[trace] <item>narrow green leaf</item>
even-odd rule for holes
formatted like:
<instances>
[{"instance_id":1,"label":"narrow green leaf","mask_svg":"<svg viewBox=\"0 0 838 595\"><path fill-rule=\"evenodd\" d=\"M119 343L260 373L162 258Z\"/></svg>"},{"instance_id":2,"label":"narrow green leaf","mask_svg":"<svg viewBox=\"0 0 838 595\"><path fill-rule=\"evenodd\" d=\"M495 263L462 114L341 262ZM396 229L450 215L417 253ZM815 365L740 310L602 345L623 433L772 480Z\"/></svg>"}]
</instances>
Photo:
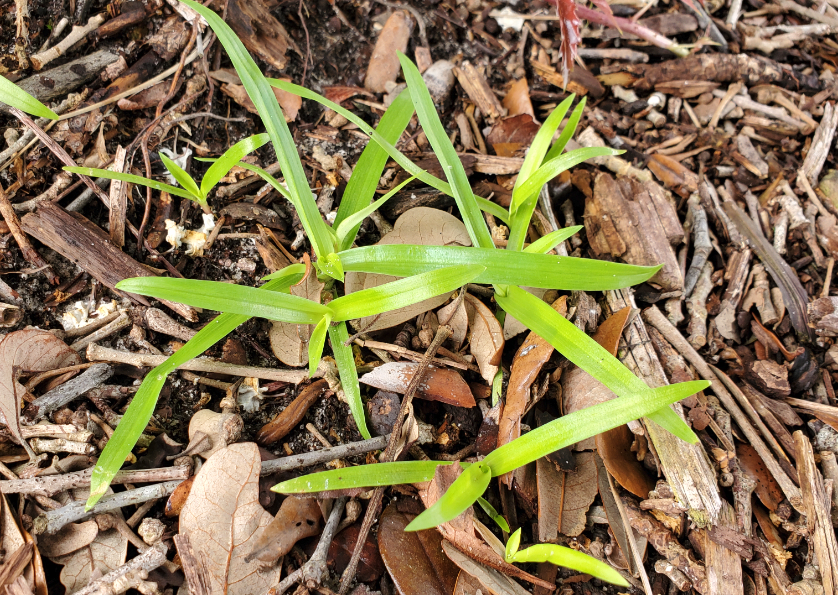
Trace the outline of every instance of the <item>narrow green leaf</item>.
<instances>
[{"instance_id":1,"label":"narrow green leaf","mask_svg":"<svg viewBox=\"0 0 838 595\"><path fill-rule=\"evenodd\" d=\"M568 169L593 157L618 154L620 152L606 147L592 147L577 149L547 162L542 165L513 191L512 202L510 208L510 233L507 250L521 251L537 200L542 188L547 182Z\"/></svg>"},{"instance_id":2,"label":"narrow green leaf","mask_svg":"<svg viewBox=\"0 0 838 595\"><path fill-rule=\"evenodd\" d=\"M270 489L275 492L288 494L307 493L355 488L366 488L432 481L437 467L451 464L450 462L428 461L406 461L364 465L315 473L282 482Z\"/></svg>"},{"instance_id":3,"label":"narrow green leaf","mask_svg":"<svg viewBox=\"0 0 838 595\"><path fill-rule=\"evenodd\" d=\"M355 248L338 253L345 271L376 273L404 277L428 272L444 267L462 264L476 264L486 267L485 271L475 279L474 283L511 284L551 289L597 291L623 288L644 282L653 276L661 267L646 267L588 259L504 250L449 246L376 245Z\"/></svg>"},{"instance_id":4,"label":"narrow green leaf","mask_svg":"<svg viewBox=\"0 0 838 595\"><path fill-rule=\"evenodd\" d=\"M465 170L440 120L430 94L418 69L409 58L399 52L398 55L416 113L430 144L434 151L451 186L452 194L457 204L462 218L474 245L485 248L493 248L494 246L490 233L477 205Z\"/></svg>"},{"instance_id":5,"label":"narrow green leaf","mask_svg":"<svg viewBox=\"0 0 838 595\"><path fill-rule=\"evenodd\" d=\"M550 233L540 238L528 246L524 248L523 252L532 253L538 253L543 254L554 248L560 243L571 237L585 227L583 226L572 226L572 227L561 229Z\"/></svg>"},{"instance_id":6,"label":"narrow green leaf","mask_svg":"<svg viewBox=\"0 0 838 595\"><path fill-rule=\"evenodd\" d=\"M63 167L66 172L97 178L103 178L122 181L134 184L150 187L157 190L166 192L172 195L193 200L197 198L184 189L139 176L131 174L116 172L108 170L83 167Z\"/></svg>"},{"instance_id":7,"label":"narrow green leaf","mask_svg":"<svg viewBox=\"0 0 838 595\"><path fill-rule=\"evenodd\" d=\"M204 17L222 44L258 113L272 142L290 194L295 197L295 207L299 203L298 214L316 255L321 258L334 250L329 233L309 189L309 183L297 152L297 148L275 95L267 81L241 41L228 25L213 11L193 0L183 0L184 3Z\"/></svg>"},{"instance_id":8,"label":"narrow green leaf","mask_svg":"<svg viewBox=\"0 0 838 595\"><path fill-rule=\"evenodd\" d=\"M370 439L370 434L366 426L364 408L361 397L356 365L351 345L345 345L349 338L348 330L344 321L334 325L329 325L328 330L331 345L340 376L342 387L353 417L361 435L366 439Z\"/></svg>"},{"instance_id":9,"label":"narrow green leaf","mask_svg":"<svg viewBox=\"0 0 838 595\"><path fill-rule=\"evenodd\" d=\"M614 428L644 416L707 388L710 383L702 380L688 382L651 389L629 397L620 397L566 415L527 433L490 453L482 462L490 467L493 476L499 476L532 462L552 452Z\"/></svg>"},{"instance_id":10,"label":"narrow green leaf","mask_svg":"<svg viewBox=\"0 0 838 595\"><path fill-rule=\"evenodd\" d=\"M337 234L340 239L339 250L348 249L352 245L363 218L348 226L344 225L346 221L368 205L373 198L388 157L387 152L377 142L369 142L359 158L344 192L342 200L337 212L333 227L344 231ZM404 90L396 98L382 116L376 130L379 135L391 143L396 143L405 129L414 113L409 91Z\"/></svg>"},{"instance_id":11,"label":"narrow green leaf","mask_svg":"<svg viewBox=\"0 0 838 595\"><path fill-rule=\"evenodd\" d=\"M521 528L518 528L509 538L506 545L505 550L505 561L508 563L512 563L512 558L518 551L520 546L521 534Z\"/></svg>"},{"instance_id":12,"label":"narrow green leaf","mask_svg":"<svg viewBox=\"0 0 838 595\"><path fill-rule=\"evenodd\" d=\"M91 481L91 493L86 504L88 511L105 494L111 481L123 464L151 417L160 392L169 373L201 354L249 319L251 317L233 314L221 314L201 329L196 335L165 361L148 373L125 414L107 444L94 469ZM261 287L262 291L287 292L291 286L302 278L304 266L300 264L294 264L274 274L278 277Z\"/></svg>"},{"instance_id":13,"label":"narrow green leaf","mask_svg":"<svg viewBox=\"0 0 838 595\"><path fill-rule=\"evenodd\" d=\"M263 133L248 137L238 142L224 152L210 167L204 176L201 183L200 192L202 196L207 197L212 188L245 156L263 146L270 139L267 134Z\"/></svg>"},{"instance_id":14,"label":"narrow green leaf","mask_svg":"<svg viewBox=\"0 0 838 595\"><path fill-rule=\"evenodd\" d=\"M639 395L648 395L652 390L640 379L633 374L608 351L541 300L515 286L508 286L506 297L496 293L496 300L501 307L556 348L559 352L619 396L624 397L633 397ZM698 439L680 417L663 412L653 417L654 421L675 435L690 442L694 442Z\"/></svg>"},{"instance_id":15,"label":"narrow green leaf","mask_svg":"<svg viewBox=\"0 0 838 595\"><path fill-rule=\"evenodd\" d=\"M478 497L484 493L491 480L492 474L489 467L483 461L471 465L462 472L445 493L429 508L416 517L404 530L409 531L419 531L432 528L455 518L471 506Z\"/></svg>"},{"instance_id":16,"label":"narrow green leaf","mask_svg":"<svg viewBox=\"0 0 838 595\"><path fill-rule=\"evenodd\" d=\"M206 196L201 191L196 183L189 174L173 161L160 152L159 156L165 167L180 185L183 188L192 195L193 199L202 203L206 203Z\"/></svg>"},{"instance_id":17,"label":"narrow green leaf","mask_svg":"<svg viewBox=\"0 0 838 595\"><path fill-rule=\"evenodd\" d=\"M41 117L56 120L60 117L31 95L4 77L0 75L0 101L10 106L37 117Z\"/></svg>"},{"instance_id":18,"label":"narrow green leaf","mask_svg":"<svg viewBox=\"0 0 838 595\"><path fill-rule=\"evenodd\" d=\"M281 195L291 202L297 211L297 205L296 198L290 194L287 188L283 185L273 176L265 170L257 166L240 161L236 165L250 171L254 172L267 182Z\"/></svg>"},{"instance_id":19,"label":"narrow green leaf","mask_svg":"<svg viewBox=\"0 0 838 595\"><path fill-rule=\"evenodd\" d=\"M316 325L310 337L308 349L309 367L309 376L314 377L320 362L325 343L327 330L331 322L331 317L326 315Z\"/></svg>"},{"instance_id":20,"label":"narrow green leaf","mask_svg":"<svg viewBox=\"0 0 838 595\"><path fill-rule=\"evenodd\" d=\"M587 574L604 581L625 587L631 586L620 573L609 565L581 552L566 547L553 544L540 544L529 547L514 554L510 562L526 563L531 562L548 562Z\"/></svg>"},{"instance_id":21,"label":"narrow green leaf","mask_svg":"<svg viewBox=\"0 0 838 595\"><path fill-rule=\"evenodd\" d=\"M324 257L318 260L316 263L321 272L332 278L342 282L344 281L344 272L341 261L337 254L333 253L329 253Z\"/></svg>"},{"instance_id":22,"label":"narrow green leaf","mask_svg":"<svg viewBox=\"0 0 838 595\"><path fill-rule=\"evenodd\" d=\"M495 508L485 499L482 497L478 497L477 502L488 516L506 533L510 532L510 528L505 518L497 512Z\"/></svg>"},{"instance_id":23,"label":"narrow green leaf","mask_svg":"<svg viewBox=\"0 0 838 595\"><path fill-rule=\"evenodd\" d=\"M388 192L381 198L347 216L342 222L336 223L334 227L339 240L339 245L344 246L349 249L363 220L379 208L387 201L398 193L405 186L417 178L412 176ZM353 173L353 177L357 174Z\"/></svg>"},{"instance_id":24,"label":"narrow green leaf","mask_svg":"<svg viewBox=\"0 0 838 595\"><path fill-rule=\"evenodd\" d=\"M289 82L276 79L268 79L272 86L307 99L313 100L333 110L346 118L374 140L378 145L382 147L391 158L406 171L424 183L449 196L453 196L453 191L448 183L432 175L415 164L367 123L352 112L329 100L315 92ZM485 199L474 196L480 208L507 223L509 214L501 207Z\"/></svg>"},{"instance_id":25,"label":"narrow green leaf","mask_svg":"<svg viewBox=\"0 0 838 595\"><path fill-rule=\"evenodd\" d=\"M514 186L516 188L533 174L542 163L552 141L554 135L575 98L575 94L571 94L555 108L540 127L528 149ZM514 211L516 207L513 202L510 206L510 212Z\"/></svg>"},{"instance_id":26,"label":"narrow green leaf","mask_svg":"<svg viewBox=\"0 0 838 595\"><path fill-rule=\"evenodd\" d=\"M413 304L454 290L470 282L486 269L479 265L457 265L402 279L346 295L331 302L328 306L334 314L335 320L340 321L372 316Z\"/></svg>"},{"instance_id":27,"label":"narrow green leaf","mask_svg":"<svg viewBox=\"0 0 838 595\"><path fill-rule=\"evenodd\" d=\"M559 156L565 148L568 142L572 137L576 130L584 109L587 99L586 97L583 97L572 113L567 124L558 138L544 158L545 163Z\"/></svg>"},{"instance_id":28,"label":"narrow green leaf","mask_svg":"<svg viewBox=\"0 0 838 595\"><path fill-rule=\"evenodd\" d=\"M298 324L317 324L323 316L333 314L329 307L301 297L262 291L256 288L213 281L194 280L154 277L142 277L123 280L116 285L117 289L128 292L173 301L207 309Z\"/></svg>"}]
</instances>

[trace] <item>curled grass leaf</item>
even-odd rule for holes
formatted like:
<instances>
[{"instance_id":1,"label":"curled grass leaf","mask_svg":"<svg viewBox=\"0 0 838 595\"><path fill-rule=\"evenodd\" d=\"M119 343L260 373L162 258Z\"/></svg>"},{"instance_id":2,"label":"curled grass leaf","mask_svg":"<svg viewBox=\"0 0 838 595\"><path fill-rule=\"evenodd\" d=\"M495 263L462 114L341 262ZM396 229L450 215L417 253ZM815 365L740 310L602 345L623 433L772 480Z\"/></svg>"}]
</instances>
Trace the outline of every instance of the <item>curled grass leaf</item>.
<instances>
[{"instance_id":1,"label":"curled grass leaf","mask_svg":"<svg viewBox=\"0 0 838 595\"><path fill-rule=\"evenodd\" d=\"M507 562L527 563L532 562L548 562L587 574L607 582L625 587L631 586L622 575L609 565L581 552L566 547L553 544L538 544L517 552L507 559Z\"/></svg>"}]
</instances>

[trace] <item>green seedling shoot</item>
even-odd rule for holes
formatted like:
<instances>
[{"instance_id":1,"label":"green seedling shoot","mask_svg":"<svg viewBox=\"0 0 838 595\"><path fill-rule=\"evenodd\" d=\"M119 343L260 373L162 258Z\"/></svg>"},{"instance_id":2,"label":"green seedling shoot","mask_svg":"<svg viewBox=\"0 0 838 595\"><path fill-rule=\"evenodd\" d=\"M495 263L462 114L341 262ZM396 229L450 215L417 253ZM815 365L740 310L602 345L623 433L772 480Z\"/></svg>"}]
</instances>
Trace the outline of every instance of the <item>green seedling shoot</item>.
<instances>
[{"instance_id":1,"label":"green seedling shoot","mask_svg":"<svg viewBox=\"0 0 838 595\"><path fill-rule=\"evenodd\" d=\"M425 528L448 520L475 502L491 479L567 445L645 415L681 439L696 442L696 436L668 405L707 387L707 382L693 382L652 389L574 325L520 286L554 289L598 291L621 288L647 281L660 269L546 254L579 228L553 231L525 248L524 241L540 191L551 178L593 157L617 154L613 149L598 147L564 151L582 114L584 99L574 108L556 142L552 139L574 102L573 95L561 103L542 126L528 151L514 187L509 210L475 195L416 66L403 55L399 56L408 88L391 103L375 129L351 112L313 92L284 81L266 79L238 37L216 13L193 0L181 0L204 17L224 47L264 125L265 132L238 142L212 164L200 184L167 158L163 162L180 187L125 174L86 168L67 168L74 173L111 178L140 184L200 203L206 211L211 190L235 164L257 172L294 206L313 250L316 271L338 298L326 305L291 296L287 289L302 277L303 265L293 265L270 276L260 289L212 282L150 277L124 280L117 286L123 290L223 312L176 353L148 374L94 468L88 508L102 496L147 424L168 373L206 350L252 316L315 326L309 349L310 373L315 370L328 337L349 406L361 435L368 438L356 368L346 323L350 320L381 313L455 290L468 282L493 285L497 305L551 343L556 349L619 396L612 401L560 418L496 450L482 461L469 467L437 503L411 523L411 529ZM345 190L334 224L330 226L319 212L295 144L271 86L319 102L346 117L370 137ZM378 245L359 248L353 246L361 221L402 188L394 188L379 200L373 200L385 163L391 158L415 179L453 197L473 244L469 247ZM375 464L372 473L361 467L340 470L340 478L315 474L280 484L276 489L285 492L316 492L353 482L373 486L416 481L432 472L425 462ZM415 112L447 178L442 180L421 169L394 147ZM403 278L387 285L342 296L339 285L348 271L387 274ZM272 143L282 174L282 181L240 160L268 142ZM33 114L50 116L44 106L0 81L0 98ZM510 227L507 249L496 249L482 215L487 211Z\"/></svg>"},{"instance_id":2,"label":"green seedling shoot","mask_svg":"<svg viewBox=\"0 0 838 595\"><path fill-rule=\"evenodd\" d=\"M609 565L581 552L566 547L553 544L542 544L534 545L523 550L519 550L521 535L520 527L510 537L506 545L505 560L509 563L549 562L558 566L563 566L579 572L588 574L601 580L624 587L631 586L622 575Z\"/></svg>"}]
</instances>

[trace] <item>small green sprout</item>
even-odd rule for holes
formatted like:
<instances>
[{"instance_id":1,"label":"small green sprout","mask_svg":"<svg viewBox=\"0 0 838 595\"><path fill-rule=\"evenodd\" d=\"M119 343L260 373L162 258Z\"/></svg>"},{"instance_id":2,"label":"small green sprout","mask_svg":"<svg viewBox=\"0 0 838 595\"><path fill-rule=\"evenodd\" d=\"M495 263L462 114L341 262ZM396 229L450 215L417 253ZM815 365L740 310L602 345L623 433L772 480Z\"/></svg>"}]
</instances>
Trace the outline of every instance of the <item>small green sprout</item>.
<instances>
[{"instance_id":1,"label":"small green sprout","mask_svg":"<svg viewBox=\"0 0 838 595\"><path fill-rule=\"evenodd\" d=\"M520 527L510 537L506 545L505 559L507 563L548 562L587 574L604 581L624 587L631 586L622 575L609 565L581 552L566 547L553 544L538 544L519 551L521 532Z\"/></svg>"},{"instance_id":2,"label":"small green sprout","mask_svg":"<svg viewBox=\"0 0 838 595\"><path fill-rule=\"evenodd\" d=\"M497 512L493 506L486 500L482 497L478 497L477 502L486 513L505 533L509 533L510 528L505 518Z\"/></svg>"}]
</instances>

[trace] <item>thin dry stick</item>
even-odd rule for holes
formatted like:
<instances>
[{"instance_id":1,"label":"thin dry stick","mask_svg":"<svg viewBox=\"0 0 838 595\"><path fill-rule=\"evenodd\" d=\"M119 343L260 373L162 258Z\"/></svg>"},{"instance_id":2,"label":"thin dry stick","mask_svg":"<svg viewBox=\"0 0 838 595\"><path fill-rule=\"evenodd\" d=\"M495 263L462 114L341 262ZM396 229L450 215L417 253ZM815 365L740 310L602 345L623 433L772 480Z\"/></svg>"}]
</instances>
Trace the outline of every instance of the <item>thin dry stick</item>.
<instances>
[{"instance_id":1,"label":"thin dry stick","mask_svg":"<svg viewBox=\"0 0 838 595\"><path fill-rule=\"evenodd\" d=\"M388 443L382 458L382 462L392 462L395 458L396 451L402 431L402 426L411 406L414 395L420 384L428 367L442 343L452 334L452 328L448 325L440 325L433 340L427 350L424 357L409 384L403 398L399 413ZM355 576L363 547L373 523L377 518L384 491L384 487L378 487L374 492L367 509L350 561L342 575L339 595L346 595Z\"/></svg>"},{"instance_id":2,"label":"thin dry stick","mask_svg":"<svg viewBox=\"0 0 838 595\"><path fill-rule=\"evenodd\" d=\"M21 227L20 222L8 197L2 187L0 187L0 214L8 226L25 259L37 269L44 269L46 275L49 281L54 284L60 280L48 264L33 247Z\"/></svg>"}]
</instances>

